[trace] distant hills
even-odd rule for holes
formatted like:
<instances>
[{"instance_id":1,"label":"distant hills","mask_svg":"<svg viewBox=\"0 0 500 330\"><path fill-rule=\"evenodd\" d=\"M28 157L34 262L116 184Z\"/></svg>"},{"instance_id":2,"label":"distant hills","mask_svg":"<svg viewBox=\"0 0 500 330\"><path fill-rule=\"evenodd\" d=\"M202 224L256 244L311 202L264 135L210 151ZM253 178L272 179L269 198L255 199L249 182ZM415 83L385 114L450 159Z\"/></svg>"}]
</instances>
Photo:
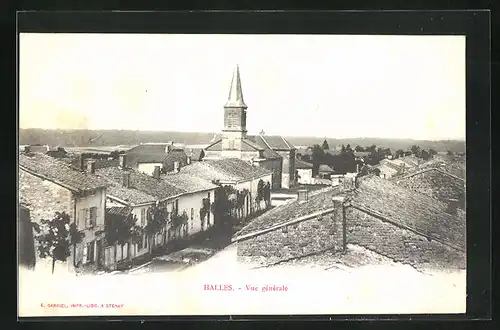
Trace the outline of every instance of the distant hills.
<instances>
[{"instance_id":1,"label":"distant hills","mask_svg":"<svg viewBox=\"0 0 500 330\"><path fill-rule=\"evenodd\" d=\"M28 144L41 144L54 145L66 147L93 147L127 145L135 145L140 143L153 142L157 143L170 141L190 145L201 145L210 143L216 133L194 132L139 131L127 130L56 130L34 129L20 129L19 136L19 144L23 145ZM400 149L408 149L413 145L417 145L423 149L433 149L439 151L465 152L465 142L456 140L444 140L438 141L403 139L363 138L354 138L344 139L326 138L330 148L343 144L352 146L359 145L364 147L369 146L374 144L378 146L395 150ZM323 143L324 138L312 137L302 137L286 136L287 140L296 146L308 146Z\"/></svg>"}]
</instances>

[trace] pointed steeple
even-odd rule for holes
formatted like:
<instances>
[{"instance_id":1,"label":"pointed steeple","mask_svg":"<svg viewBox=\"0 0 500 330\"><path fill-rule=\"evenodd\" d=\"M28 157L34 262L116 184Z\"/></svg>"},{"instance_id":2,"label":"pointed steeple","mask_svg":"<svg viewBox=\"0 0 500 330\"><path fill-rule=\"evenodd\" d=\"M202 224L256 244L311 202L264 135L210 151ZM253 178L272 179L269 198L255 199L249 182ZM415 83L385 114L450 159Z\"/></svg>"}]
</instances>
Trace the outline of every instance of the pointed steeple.
<instances>
[{"instance_id":1,"label":"pointed steeple","mask_svg":"<svg viewBox=\"0 0 500 330\"><path fill-rule=\"evenodd\" d=\"M246 104L244 102L241 83L240 75L239 71L239 67L240 66L236 65L233 74L228 100L225 106L226 107L238 107L247 108Z\"/></svg>"}]
</instances>

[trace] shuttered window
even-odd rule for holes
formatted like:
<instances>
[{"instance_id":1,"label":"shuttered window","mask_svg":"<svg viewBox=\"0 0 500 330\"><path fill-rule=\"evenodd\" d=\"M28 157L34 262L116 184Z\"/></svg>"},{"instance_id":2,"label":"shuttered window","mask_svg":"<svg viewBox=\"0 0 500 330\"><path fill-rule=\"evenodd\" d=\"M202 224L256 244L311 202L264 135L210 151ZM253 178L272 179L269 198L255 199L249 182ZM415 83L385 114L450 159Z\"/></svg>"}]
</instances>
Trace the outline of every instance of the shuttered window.
<instances>
[{"instance_id":1,"label":"shuttered window","mask_svg":"<svg viewBox=\"0 0 500 330\"><path fill-rule=\"evenodd\" d=\"M91 207L89 210L89 224L88 228L91 228L96 225L97 215L97 207Z\"/></svg>"},{"instance_id":2,"label":"shuttered window","mask_svg":"<svg viewBox=\"0 0 500 330\"><path fill-rule=\"evenodd\" d=\"M78 219L78 225L77 225L79 230L81 230L85 229L85 209L81 209L83 210L79 210Z\"/></svg>"},{"instance_id":3,"label":"shuttered window","mask_svg":"<svg viewBox=\"0 0 500 330\"><path fill-rule=\"evenodd\" d=\"M145 226L146 224L146 209L141 209L141 226Z\"/></svg>"}]
</instances>

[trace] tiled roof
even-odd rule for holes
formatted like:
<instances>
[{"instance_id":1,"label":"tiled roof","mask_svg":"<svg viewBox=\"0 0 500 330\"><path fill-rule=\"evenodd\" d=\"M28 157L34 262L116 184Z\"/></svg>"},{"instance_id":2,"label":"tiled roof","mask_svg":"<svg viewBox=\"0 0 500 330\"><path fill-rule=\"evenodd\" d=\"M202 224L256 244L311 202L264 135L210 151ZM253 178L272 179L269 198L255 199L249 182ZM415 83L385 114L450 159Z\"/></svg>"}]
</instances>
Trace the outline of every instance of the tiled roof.
<instances>
[{"instance_id":1,"label":"tiled roof","mask_svg":"<svg viewBox=\"0 0 500 330\"><path fill-rule=\"evenodd\" d=\"M354 152L354 156L357 157L365 157L370 155L370 152Z\"/></svg>"},{"instance_id":2,"label":"tiled roof","mask_svg":"<svg viewBox=\"0 0 500 330\"><path fill-rule=\"evenodd\" d=\"M393 175L398 173L398 170L397 170L390 166L386 164L379 164L375 166L372 167L377 168L381 171L381 172L393 174Z\"/></svg>"},{"instance_id":3,"label":"tiled roof","mask_svg":"<svg viewBox=\"0 0 500 330\"><path fill-rule=\"evenodd\" d=\"M395 178L392 182L398 185L418 192L445 202L449 201L451 199L456 199L464 203L465 199L465 182L459 178L449 174L442 170L433 168L428 168L414 173L407 176Z\"/></svg>"},{"instance_id":4,"label":"tiled roof","mask_svg":"<svg viewBox=\"0 0 500 330\"><path fill-rule=\"evenodd\" d=\"M296 169L311 169L313 168L313 164L309 163L306 162L298 159L295 160L295 165Z\"/></svg>"},{"instance_id":5,"label":"tiled roof","mask_svg":"<svg viewBox=\"0 0 500 330\"><path fill-rule=\"evenodd\" d=\"M301 203L296 200L278 206L253 219L250 223L234 235L236 237L267 229L280 224L285 223L294 219L328 209L333 207L332 197L340 194L340 189L337 187L327 187L327 188L315 191L310 191L308 197L308 201L304 203Z\"/></svg>"},{"instance_id":6,"label":"tiled roof","mask_svg":"<svg viewBox=\"0 0 500 330\"><path fill-rule=\"evenodd\" d=\"M458 215L454 216L445 212L447 208L447 204L414 191L398 186L387 180L382 179L377 176L370 175L359 179L360 183L354 194L352 202L365 208L376 212L429 236L455 245L465 250L465 212L458 210Z\"/></svg>"},{"instance_id":7,"label":"tiled roof","mask_svg":"<svg viewBox=\"0 0 500 330\"><path fill-rule=\"evenodd\" d=\"M260 177L272 173L272 171L259 167L253 166L249 163L240 159L234 158L227 158L229 159L212 160L206 161L207 165L230 176L236 177L240 180L247 180L256 177Z\"/></svg>"},{"instance_id":8,"label":"tiled roof","mask_svg":"<svg viewBox=\"0 0 500 330\"><path fill-rule=\"evenodd\" d=\"M96 176L79 170L54 158L41 153L19 153L19 164L20 168L34 175L37 175L60 185L74 191L92 190L104 187L107 185L105 181L100 179Z\"/></svg>"},{"instance_id":9,"label":"tiled roof","mask_svg":"<svg viewBox=\"0 0 500 330\"><path fill-rule=\"evenodd\" d=\"M131 169L125 170L115 167L96 169L96 174L100 177L116 182L109 191L109 195L129 202L135 204L148 202L152 200L160 200L170 198L186 192L162 180L156 179L148 175ZM126 188L122 185L124 173L130 173L130 188Z\"/></svg>"},{"instance_id":10,"label":"tiled roof","mask_svg":"<svg viewBox=\"0 0 500 330\"><path fill-rule=\"evenodd\" d=\"M174 186L186 192L191 193L207 190L215 189L218 187L210 182L201 178L189 175L181 172L181 173L162 176L162 179Z\"/></svg>"},{"instance_id":11,"label":"tiled roof","mask_svg":"<svg viewBox=\"0 0 500 330\"><path fill-rule=\"evenodd\" d=\"M180 166L185 166L187 163L187 156L184 150L172 150L164 157L163 162L163 167L168 171L172 171L174 168L174 163L178 161Z\"/></svg>"},{"instance_id":12,"label":"tiled roof","mask_svg":"<svg viewBox=\"0 0 500 330\"><path fill-rule=\"evenodd\" d=\"M249 180L254 177L260 177L273 172L259 167L255 167L250 164L249 163L239 159L222 159L220 160L205 160L191 164L182 168L181 173L197 177L211 182L212 180L229 181L234 181L236 182Z\"/></svg>"},{"instance_id":13,"label":"tiled roof","mask_svg":"<svg viewBox=\"0 0 500 330\"><path fill-rule=\"evenodd\" d=\"M117 215L121 216L126 217L132 212L133 208L128 206L123 206L125 207L111 207L106 209L106 213L109 214Z\"/></svg>"}]
</instances>

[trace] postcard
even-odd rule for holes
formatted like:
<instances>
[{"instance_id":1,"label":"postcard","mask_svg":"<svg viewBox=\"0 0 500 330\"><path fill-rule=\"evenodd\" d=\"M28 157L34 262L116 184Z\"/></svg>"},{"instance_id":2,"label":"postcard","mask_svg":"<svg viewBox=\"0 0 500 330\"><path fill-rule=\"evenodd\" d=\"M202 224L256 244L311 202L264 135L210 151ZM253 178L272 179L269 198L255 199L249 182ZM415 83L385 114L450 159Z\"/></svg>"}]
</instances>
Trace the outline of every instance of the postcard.
<instances>
[{"instance_id":1,"label":"postcard","mask_svg":"<svg viewBox=\"0 0 500 330\"><path fill-rule=\"evenodd\" d=\"M18 316L253 315L325 314L329 315L466 313L465 120L465 36L343 35L149 34L21 33L19 41L18 259L19 263Z\"/></svg>"}]
</instances>

